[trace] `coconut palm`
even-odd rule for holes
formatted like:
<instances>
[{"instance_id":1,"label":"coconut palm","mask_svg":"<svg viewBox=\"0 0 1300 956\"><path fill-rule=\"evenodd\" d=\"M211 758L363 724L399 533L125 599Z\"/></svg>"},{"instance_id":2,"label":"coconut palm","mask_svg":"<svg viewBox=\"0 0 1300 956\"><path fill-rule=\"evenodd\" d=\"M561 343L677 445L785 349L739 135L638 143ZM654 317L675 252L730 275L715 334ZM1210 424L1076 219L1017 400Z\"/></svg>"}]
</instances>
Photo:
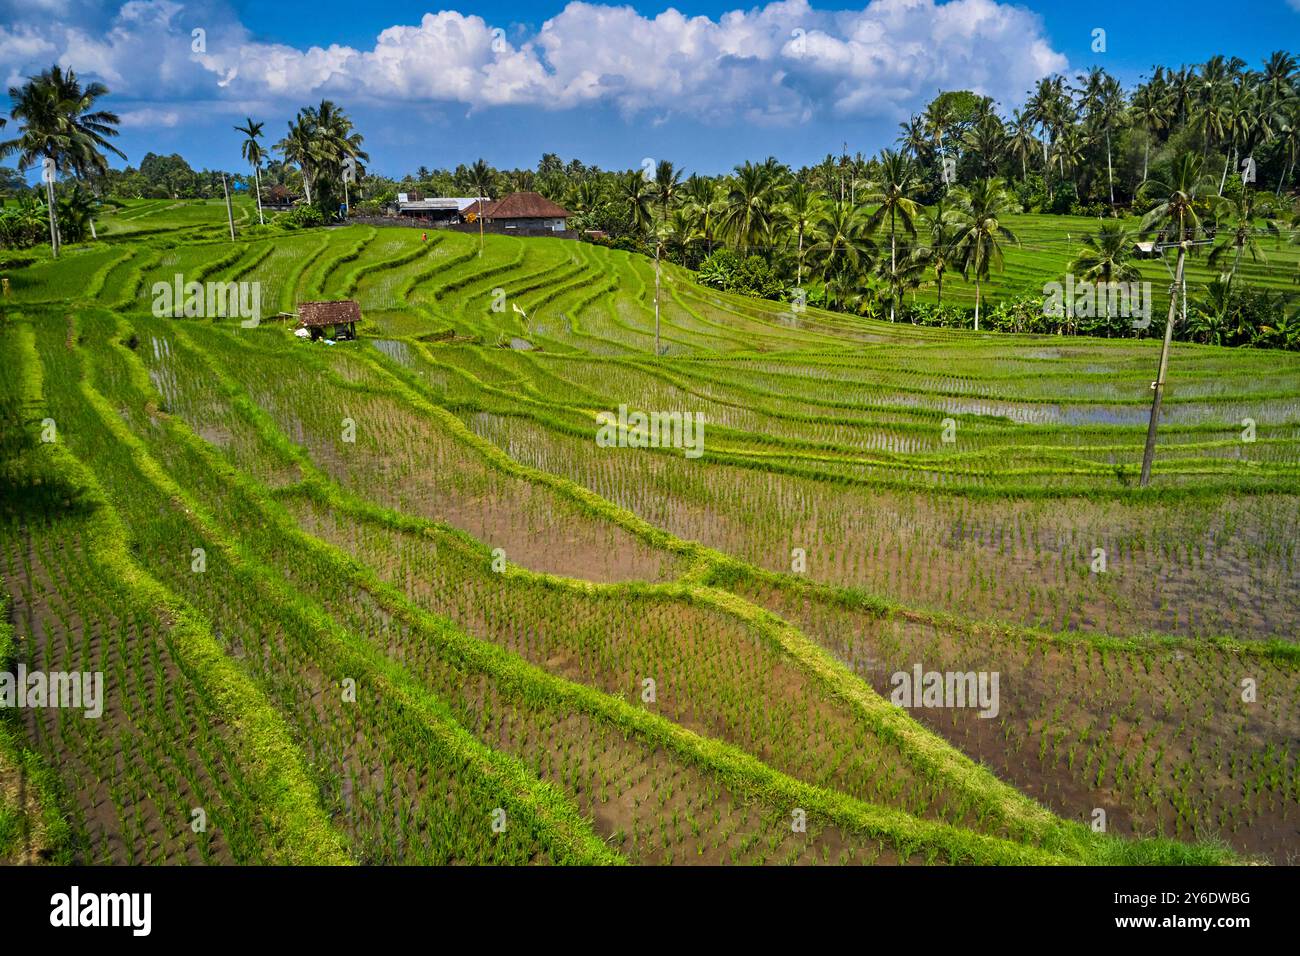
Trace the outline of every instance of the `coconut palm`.
<instances>
[{"instance_id":1,"label":"coconut palm","mask_svg":"<svg viewBox=\"0 0 1300 956\"><path fill-rule=\"evenodd\" d=\"M1140 480L1142 486L1149 484L1155 448L1157 426L1178 302L1185 304L1184 269L1189 243L1200 237L1202 227L1199 210L1204 204L1197 194L1205 184L1202 159L1194 153L1185 153L1174 163L1168 183L1151 180L1140 190L1157 197L1156 205L1145 215L1141 223L1141 231L1145 234L1154 233L1164 241L1177 243L1178 253L1171 298L1157 375L1153 388L1153 399Z\"/></svg>"},{"instance_id":2,"label":"coconut palm","mask_svg":"<svg viewBox=\"0 0 1300 956\"><path fill-rule=\"evenodd\" d=\"M244 159L252 165L255 175L255 185L259 218L259 224L264 224L264 220L261 199L260 170L264 154L259 139L262 134L264 123L254 121L251 117L246 119L246 125L234 127L236 131L244 134L245 138L241 148L241 153Z\"/></svg>"},{"instance_id":3,"label":"coconut palm","mask_svg":"<svg viewBox=\"0 0 1300 956\"><path fill-rule=\"evenodd\" d=\"M1085 237L1082 246L1070 263L1069 270L1083 279L1095 283L1099 289L1098 301L1102 301L1101 288L1115 283L1137 281L1141 276L1141 271L1131 262L1132 250L1132 236L1128 229L1113 223L1106 223L1096 232ZM1109 321L1114 318L1111 307L1114 303L1114 297L1107 295L1103 298L1107 306L1106 317ZM1067 325L1071 317L1067 317Z\"/></svg>"},{"instance_id":4,"label":"coconut palm","mask_svg":"<svg viewBox=\"0 0 1300 956\"><path fill-rule=\"evenodd\" d=\"M909 158L897 151L883 150L877 161L877 176L870 185L866 202L878 204L875 210L867 220L868 231L877 232L888 221L890 244L890 273L897 271L898 249L897 232L900 227L910 237L916 237L915 220L920 208L915 198L920 185L915 166ZM896 300L891 297L890 322L895 321Z\"/></svg>"},{"instance_id":5,"label":"coconut palm","mask_svg":"<svg viewBox=\"0 0 1300 956\"><path fill-rule=\"evenodd\" d=\"M683 189L688 211L694 221L696 230L706 245L706 254L711 256L718 222L723 210L723 206L719 191L713 180L693 174L685 183Z\"/></svg>"},{"instance_id":6,"label":"coconut palm","mask_svg":"<svg viewBox=\"0 0 1300 956\"><path fill-rule=\"evenodd\" d=\"M653 223L652 204L654 200L654 187L641 170L629 170L620 176L617 183L617 200L627 212L632 231L636 236L644 235Z\"/></svg>"},{"instance_id":7,"label":"coconut palm","mask_svg":"<svg viewBox=\"0 0 1300 956\"><path fill-rule=\"evenodd\" d=\"M1220 90L1196 105L1189 124L1193 131L1199 133L1202 139L1202 159L1207 161L1210 148L1224 140L1228 134L1227 93L1214 86L1209 88Z\"/></svg>"},{"instance_id":8,"label":"coconut palm","mask_svg":"<svg viewBox=\"0 0 1300 956\"><path fill-rule=\"evenodd\" d=\"M1027 181L1029 161L1035 156L1041 145L1034 134L1034 121L1020 110L1014 110L1011 118L1006 146L1011 157L1019 162L1022 168L1022 182Z\"/></svg>"},{"instance_id":9,"label":"coconut palm","mask_svg":"<svg viewBox=\"0 0 1300 956\"><path fill-rule=\"evenodd\" d=\"M1276 187L1276 196L1280 197L1300 155L1300 96L1289 101L1279 114L1276 135L1279 142L1280 154L1286 158L1286 165Z\"/></svg>"},{"instance_id":10,"label":"coconut palm","mask_svg":"<svg viewBox=\"0 0 1300 956\"><path fill-rule=\"evenodd\" d=\"M847 274L862 274L874 254L874 246L868 236L867 224L858 206L843 200L824 204L822 217L818 225L819 240L810 248L810 253L821 265L821 278L826 285L839 291L832 303L843 307L847 287L843 278ZM841 281L835 282L836 277L841 277Z\"/></svg>"},{"instance_id":11,"label":"coconut palm","mask_svg":"<svg viewBox=\"0 0 1300 956\"><path fill-rule=\"evenodd\" d=\"M1225 144L1231 146L1230 158L1225 149L1225 161L1217 195L1222 196L1229 168L1236 168L1241 149L1245 148L1248 155L1256 140L1269 132L1267 115L1260 111L1257 96L1243 84L1238 84L1228 93L1223 104Z\"/></svg>"},{"instance_id":12,"label":"coconut palm","mask_svg":"<svg viewBox=\"0 0 1300 956\"><path fill-rule=\"evenodd\" d=\"M575 214L575 218L588 222L605 203L606 199L604 185L601 179L593 176L581 180L571 186L564 198L564 205Z\"/></svg>"},{"instance_id":13,"label":"coconut palm","mask_svg":"<svg viewBox=\"0 0 1300 956\"><path fill-rule=\"evenodd\" d=\"M1200 212L1207 204L1198 194L1206 184L1201 158L1193 153L1184 153L1174 164L1167 182L1148 180L1141 192L1145 195L1154 195L1158 200L1141 221L1140 232L1145 235L1154 232L1162 242L1179 243L1200 238L1202 231Z\"/></svg>"},{"instance_id":14,"label":"coconut palm","mask_svg":"<svg viewBox=\"0 0 1300 956\"><path fill-rule=\"evenodd\" d=\"M747 163L736 168L734 179L726 197L724 210L719 223L720 228L745 255L767 241L776 216L776 208L778 196L777 181L770 166Z\"/></svg>"},{"instance_id":15,"label":"coconut palm","mask_svg":"<svg viewBox=\"0 0 1300 956\"><path fill-rule=\"evenodd\" d=\"M676 169L671 161L662 160L657 163L654 184L654 196L660 206L661 218L667 219L669 208L676 199L681 188L681 171Z\"/></svg>"},{"instance_id":16,"label":"coconut palm","mask_svg":"<svg viewBox=\"0 0 1300 956\"><path fill-rule=\"evenodd\" d=\"M303 182L305 199L308 204L312 204L312 192L311 187L315 158L314 138L315 133L310 116L305 109L299 113L295 120L289 123L286 134L273 148L283 156L285 162L295 165L299 168Z\"/></svg>"},{"instance_id":17,"label":"coconut palm","mask_svg":"<svg viewBox=\"0 0 1300 956\"><path fill-rule=\"evenodd\" d=\"M981 302L981 283L988 278L991 269L1003 267L1003 243L1019 244L1019 240L1003 223L1005 217L1018 211L1019 207L1000 179L992 178L979 181L968 189L964 188L955 191L954 196L957 221L956 260L965 278L974 275L976 287L975 328L978 332Z\"/></svg>"},{"instance_id":18,"label":"coconut palm","mask_svg":"<svg viewBox=\"0 0 1300 956\"><path fill-rule=\"evenodd\" d=\"M1226 277L1226 284L1230 289L1238 270L1243 253L1248 253L1253 262L1267 259L1259 240L1259 227L1275 237L1280 236L1280 225L1274 217L1271 199L1266 193L1262 196L1255 190L1245 186L1238 197L1225 201L1226 215L1219 231L1220 241L1211 251L1208 258L1209 265L1218 266L1227 255L1232 255L1232 266ZM1229 226L1224 231L1222 225Z\"/></svg>"},{"instance_id":19,"label":"coconut palm","mask_svg":"<svg viewBox=\"0 0 1300 956\"><path fill-rule=\"evenodd\" d=\"M942 290L944 274L956 259L955 247L960 221L953 200L949 197L941 197L936 203L924 211L923 244L918 251L924 262L934 272L936 288L936 304L942 306Z\"/></svg>"},{"instance_id":20,"label":"coconut palm","mask_svg":"<svg viewBox=\"0 0 1300 956\"><path fill-rule=\"evenodd\" d=\"M1067 125L1061 129L1052 147L1052 159L1058 166L1063 179L1069 174L1083 167L1086 161L1086 154L1090 144L1088 132L1083 126Z\"/></svg>"},{"instance_id":21,"label":"coconut palm","mask_svg":"<svg viewBox=\"0 0 1300 956\"><path fill-rule=\"evenodd\" d=\"M925 129L940 154L944 154L944 135L954 118L951 103L947 98L937 97L928 104L923 119Z\"/></svg>"},{"instance_id":22,"label":"coconut palm","mask_svg":"<svg viewBox=\"0 0 1300 956\"><path fill-rule=\"evenodd\" d=\"M995 114L987 114L968 130L963 137L963 142L969 151L975 155L979 161L979 171L981 176L989 176L994 174L1006 148L1007 138L1002 121Z\"/></svg>"},{"instance_id":23,"label":"coconut palm","mask_svg":"<svg viewBox=\"0 0 1300 956\"><path fill-rule=\"evenodd\" d=\"M469 168L466 173L468 184L474 189L477 200L475 215L479 225L480 239L478 255L482 257L484 246L484 225L486 206L487 201L491 199L495 186L496 178L496 172L481 156Z\"/></svg>"},{"instance_id":24,"label":"coconut palm","mask_svg":"<svg viewBox=\"0 0 1300 956\"><path fill-rule=\"evenodd\" d=\"M344 175L344 167L350 160L355 164L369 159L368 155L361 147L363 136L356 131L350 117L331 101L323 99L317 108L308 108L307 112L313 133L312 153L315 161L313 167L319 194L328 186L342 182L345 201L347 196L347 181ZM323 198L318 194L318 202Z\"/></svg>"},{"instance_id":25,"label":"coconut palm","mask_svg":"<svg viewBox=\"0 0 1300 956\"><path fill-rule=\"evenodd\" d=\"M927 258L924 250L905 246L896 256L886 259L882 256L875 262L874 275L889 293L891 322L893 320L895 303L901 302L903 294L907 291L917 289L923 281L927 265Z\"/></svg>"},{"instance_id":26,"label":"coconut palm","mask_svg":"<svg viewBox=\"0 0 1300 956\"><path fill-rule=\"evenodd\" d=\"M1049 159L1055 152L1056 141L1062 131L1074 122L1074 112L1065 88L1065 79L1060 74L1041 78L1025 105L1025 117L1044 129L1048 137L1043 141L1044 164L1050 171Z\"/></svg>"},{"instance_id":27,"label":"coconut palm","mask_svg":"<svg viewBox=\"0 0 1300 956\"><path fill-rule=\"evenodd\" d=\"M1151 139L1168 126L1172 118L1172 108L1162 83L1158 85L1154 80L1137 88L1130 102L1130 112L1135 124L1145 131L1144 153L1142 183L1148 180Z\"/></svg>"},{"instance_id":28,"label":"coconut palm","mask_svg":"<svg viewBox=\"0 0 1300 956\"><path fill-rule=\"evenodd\" d=\"M1104 140L1106 147L1107 168L1110 199L1112 210L1115 204L1111 145L1111 132L1123 118L1125 105L1123 90L1118 80L1099 67L1094 67L1087 73L1078 77L1084 84L1075 91L1081 94L1079 105L1088 126Z\"/></svg>"},{"instance_id":29,"label":"coconut palm","mask_svg":"<svg viewBox=\"0 0 1300 956\"><path fill-rule=\"evenodd\" d=\"M925 123L922 117L913 114L908 121L900 124L900 134L895 142L914 160L919 160L922 154L929 147Z\"/></svg>"},{"instance_id":30,"label":"coconut palm","mask_svg":"<svg viewBox=\"0 0 1300 956\"><path fill-rule=\"evenodd\" d=\"M692 264L691 251L693 244L702 238L697 221L685 206L677 206L664 222L666 233L665 245L670 252L676 253L679 261L686 265Z\"/></svg>"},{"instance_id":31,"label":"coconut palm","mask_svg":"<svg viewBox=\"0 0 1300 956\"><path fill-rule=\"evenodd\" d=\"M815 231L817 224L824 215L824 198L821 193L802 182L796 182L788 191L780 212L787 227L793 231L796 237L796 287L801 288L806 249L805 242Z\"/></svg>"},{"instance_id":32,"label":"coconut palm","mask_svg":"<svg viewBox=\"0 0 1300 956\"><path fill-rule=\"evenodd\" d=\"M78 182L73 189L57 200L60 238L74 243L82 241L93 234L93 217L95 205L94 196Z\"/></svg>"},{"instance_id":33,"label":"coconut palm","mask_svg":"<svg viewBox=\"0 0 1300 956\"><path fill-rule=\"evenodd\" d=\"M30 78L20 87L9 87L11 118L19 124L20 132L17 137L0 143L0 159L17 153L20 168L28 168L36 163L51 159L56 173L69 172L79 178L105 172L108 168L105 150L125 159L125 154L107 141L117 135L118 116L112 112L93 109L97 100L109 92L104 85L96 82L83 86L75 72L55 66ZM58 256L60 241L53 181L46 182L46 199L53 256Z\"/></svg>"},{"instance_id":34,"label":"coconut palm","mask_svg":"<svg viewBox=\"0 0 1300 956\"><path fill-rule=\"evenodd\" d=\"M1275 104L1295 97L1297 93L1295 85L1300 67L1294 54L1284 51L1276 51L1266 59L1260 77L1260 93L1269 102Z\"/></svg>"}]
</instances>

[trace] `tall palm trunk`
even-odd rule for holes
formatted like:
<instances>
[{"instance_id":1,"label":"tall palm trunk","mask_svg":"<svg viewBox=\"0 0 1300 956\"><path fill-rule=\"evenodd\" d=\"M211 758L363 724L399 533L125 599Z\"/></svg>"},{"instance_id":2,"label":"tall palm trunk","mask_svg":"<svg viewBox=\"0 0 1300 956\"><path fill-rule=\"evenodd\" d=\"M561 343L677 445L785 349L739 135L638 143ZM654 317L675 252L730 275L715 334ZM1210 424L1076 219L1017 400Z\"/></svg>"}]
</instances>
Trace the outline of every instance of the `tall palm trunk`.
<instances>
[{"instance_id":1,"label":"tall palm trunk","mask_svg":"<svg viewBox=\"0 0 1300 956\"><path fill-rule=\"evenodd\" d=\"M1183 299L1185 308L1184 270L1186 250L1186 243L1180 240L1175 276L1156 380L1151 384L1154 392L1140 478L1140 487L1149 485L1155 449L1158 422L1168 364L1168 358L1179 299ZM1181 215L1179 221L1179 236L1182 240L1184 233Z\"/></svg>"},{"instance_id":2,"label":"tall palm trunk","mask_svg":"<svg viewBox=\"0 0 1300 956\"><path fill-rule=\"evenodd\" d=\"M52 252L54 258L58 257L61 244L57 224L56 202L53 181L46 182L47 205L49 217Z\"/></svg>"},{"instance_id":3,"label":"tall palm trunk","mask_svg":"<svg viewBox=\"0 0 1300 956\"><path fill-rule=\"evenodd\" d=\"M259 166L255 166L255 187L257 191L257 201L259 216L259 224L264 226L264 221L261 197L260 192L260 170Z\"/></svg>"},{"instance_id":4,"label":"tall palm trunk","mask_svg":"<svg viewBox=\"0 0 1300 956\"><path fill-rule=\"evenodd\" d=\"M895 309L896 293L893 287L893 280L897 278L896 267L895 217L894 209L891 207L890 219L891 225L891 282L890 305L890 319L891 323L895 321Z\"/></svg>"},{"instance_id":5,"label":"tall palm trunk","mask_svg":"<svg viewBox=\"0 0 1300 956\"><path fill-rule=\"evenodd\" d=\"M802 260L803 230L801 225L798 234L797 269L797 278L796 287L801 289Z\"/></svg>"},{"instance_id":6,"label":"tall palm trunk","mask_svg":"<svg viewBox=\"0 0 1300 956\"><path fill-rule=\"evenodd\" d=\"M1229 167L1229 156L1225 154L1225 163L1218 192L1218 195L1221 197L1226 184L1226 178ZM1232 165L1236 165L1238 151L1235 144L1230 158Z\"/></svg>"},{"instance_id":7,"label":"tall palm trunk","mask_svg":"<svg viewBox=\"0 0 1300 956\"><path fill-rule=\"evenodd\" d=\"M1115 206L1113 175L1111 151L1111 144L1109 132L1109 127L1106 131L1108 177L1110 196L1110 202L1113 211Z\"/></svg>"},{"instance_id":8,"label":"tall palm trunk","mask_svg":"<svg viewBox=\"0 0 1300 956\"><path fill-rule=\"evenodd\" d=\"M1148 180L1149 158L1149 153L1150 143L1148 138L1144 148L1144 165L1142 183L1144 183Z\"/></svg>"},{"instance_id":9,"label":"tall palm trunk","mask_svg":"<svg viewBox=\"0 0 1300 956\"><path fill-rule=\"evenodd\" d=\"M976 299L974 331L979 331L979 325L981 298L981 286L979 274L977 270L976 279L977 299Z\"/></svg>"}]
</instances>

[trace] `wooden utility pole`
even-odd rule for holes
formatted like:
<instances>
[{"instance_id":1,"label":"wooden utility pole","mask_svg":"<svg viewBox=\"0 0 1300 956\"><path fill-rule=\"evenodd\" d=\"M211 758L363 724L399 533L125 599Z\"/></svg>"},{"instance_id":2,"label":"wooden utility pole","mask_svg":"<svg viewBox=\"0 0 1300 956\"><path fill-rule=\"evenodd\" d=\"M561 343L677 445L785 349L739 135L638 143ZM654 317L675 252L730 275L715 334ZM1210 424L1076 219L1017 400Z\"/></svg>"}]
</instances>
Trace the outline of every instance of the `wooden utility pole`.
<instances>
[{"instance_id":1,"label":"wooden utility pole","mask_svg":"<svg viewBox=\"0 0 1300 956\"><path fill-rule=\"evenodd\" d=\"M1140 486L1145 487L1149 484L1155 449L1158 421L1162 400L1168 364L1168 359L1179 300L1186 293L1183 284L1185 260L1188 242L1184 239L1178 243L1178 255L1166 326L1159 363L1157 378L1151 385L1154 393L1140 479Z\"/></svg>"},{"instance_id":2,"label":"wooden utility pole","mask_svg":"<svg viewBox=\"0 0 1300 956\"><path fill-rule=\"evenodd\" d=\"M478 198L478 205L477 216L480 229L480 241L478 255L480 259L483 253L484 241L484 219L485 199L481 194Z\"/></svg>"},{"instance_id":3,"label":"wooden utility pole","mask_svg":"<svg viewBox=\"0 0 1300 956\"><path fill-rule=\"evenodd\" d=\"M228 217L228 221L231 241L235 241L235 230L233 222L233 213L229 190L226 175L222 173L223 190Z\"/></svg>"},{"instance_id":4,"label":"wooden utility pole","mask_svg":"<svg viewBox=\"0 0 1300 956\"><path fill-rule=\"evenodd\" d=\"M655 293L654 297L655 319L655 354L657 359L661 354L660 347L660 307L659 303L660 281L660 244L658 235L656 235L655 278Z\"/></svg>"},{"instance_id":5,"label":"wooden utility pole","mask_svg":"<svg viewBox=\"0 0 1300 956\"><path fill-rule=\"evenodd\" d=\"M55 161L48 157L42 160L42 176L46 188L47 208L50 226L52 254L53 258L59 258L60 239L56 222L57 209L54 183L57 172Z\"/></svg>"}]
</instances>

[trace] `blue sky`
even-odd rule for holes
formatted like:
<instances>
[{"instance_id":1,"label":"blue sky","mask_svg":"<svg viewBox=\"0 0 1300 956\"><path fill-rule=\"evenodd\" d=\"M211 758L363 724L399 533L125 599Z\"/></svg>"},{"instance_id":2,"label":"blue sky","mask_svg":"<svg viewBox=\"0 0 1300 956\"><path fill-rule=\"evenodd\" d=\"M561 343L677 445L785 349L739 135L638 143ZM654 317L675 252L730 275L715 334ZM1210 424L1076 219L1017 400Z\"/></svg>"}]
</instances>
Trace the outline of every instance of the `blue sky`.
<instances>
[{"instance_id":1,"label":"blue sky","mask_svg":"<svg viewBox=\"0 0 1300 956\"><path fill-rule=\"evenodd\" d=\"M107 102L124 120L119 144L135 162L147 151L182 153L194 166L241 168L234 125L247 114L264 121L273 142L299 106L329 97L349 111L366 139L374 170L388 175L485 158L499 167L532 166L544 150L614 168L637 168L645 157L671 159L689 169L715 173L770 154L797 165L848 147L868 154L893 141L898 123L941 89L977 88L1010 109L1040 75L1101 65L1131 83L1155 64L1192 63L1218 52L1242 57L1254 65L1275 48L1300 49L1300 0L1252 0L1234 5L1188 0L1175 5L1111 0L1005 3L994 0L877 0L858 4L797 0L752 6L694 1L671 4L461 2L430 6L387 0L267 3L244 0L0 0L0 73L7 86L55 61L106 83L114 92ZM1105 52L1092 52L1094 29L1105 30Z\"/></svg>"}]
</instances>

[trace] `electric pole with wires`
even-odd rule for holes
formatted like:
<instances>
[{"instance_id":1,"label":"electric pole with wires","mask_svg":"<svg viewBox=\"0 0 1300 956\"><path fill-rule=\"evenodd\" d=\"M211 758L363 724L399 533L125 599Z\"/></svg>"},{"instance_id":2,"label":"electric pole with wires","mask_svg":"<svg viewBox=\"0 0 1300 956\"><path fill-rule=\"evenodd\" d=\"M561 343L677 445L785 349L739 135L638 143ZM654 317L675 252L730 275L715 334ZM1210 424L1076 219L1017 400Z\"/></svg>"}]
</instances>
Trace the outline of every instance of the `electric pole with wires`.
<instances>
[{"instance_id":1,"label":"electric pole with wires","mask_svg":"<svg viewBox=\"0 0 1300 956\"><path fill-rule=\"evenodd\" d=\"M1156 247L1161 253L1168 248L1178 248L1178 254L1172 284L1170 288L1170 302L1156 380L1151 383L1151 388L1154 392L1139 484L1144 488L1149 485L1154 456L1158 423L1165 385L1169 355L1176 318L1181 303L1184 322L1186 318L1186 296L1185 263L1187 251L1190 247L1211 244L1213 240L1191 240L1183 238L1177 243L1157 243Z\"/></svg>"}]
</instances>

